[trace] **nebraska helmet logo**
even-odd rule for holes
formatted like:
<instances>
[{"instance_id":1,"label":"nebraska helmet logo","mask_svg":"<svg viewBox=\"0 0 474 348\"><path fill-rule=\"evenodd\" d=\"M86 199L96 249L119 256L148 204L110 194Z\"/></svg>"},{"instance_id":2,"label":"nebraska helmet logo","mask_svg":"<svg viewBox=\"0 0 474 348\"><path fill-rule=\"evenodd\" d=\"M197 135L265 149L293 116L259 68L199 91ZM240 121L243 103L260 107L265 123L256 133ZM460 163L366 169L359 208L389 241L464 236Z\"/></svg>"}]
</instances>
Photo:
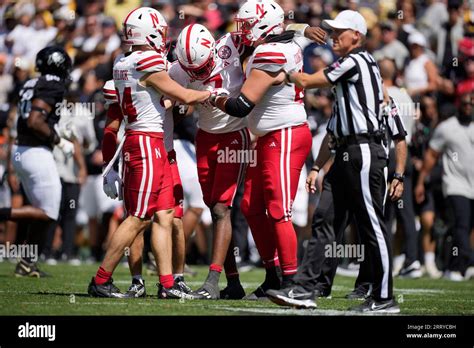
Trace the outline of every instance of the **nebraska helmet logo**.
<instances>
[{"instance_id":1,"label":"nebraska helmet logo","mask_svg":"<svg viewBox=\"0 0 474 348\"><path fill-rule=\"evenodd\" d=\"M257 16L263 17L265 13L264 10L264 4L258 4L257 2L256 7L256 12Z\"/></svg>"},{"instance_id":2,"label":"nebraska helmet logo","mask_svg":"<svg viewBox=\"0 0 474 348\"><path fill-rule=\"evenodd\" d=\"M63 62L64 64L65 59L64 55L58 52L55 52L49 56L47 64L50 65L54 64L55 65L59 67Z\"/></svg>"},{"instance_id":3,"label":"nebraska helmet logo","mask_svg":"<svg viewBox=\"0 0 474 348\"><path fill-rule=\"evenodd\" d=\"M159 22L158 15L155 13L150 13L151 21L152 19L153 28L156 28L157 23L159 25L160 23Z\"/></svg>"},{"instance_id":4,"label":"nebraska helmet logo","mask_svg":"<svg viewBox=\"0 0 474 348\"><path fill-rule=\"evenodd\" d=\"M227 45L223 45L218 51L218 56L222 59L228 59L231 55L231 48Z\"/></svg>"},{"instance_id":5,"label":"nebraska helmet logo","mask_svg":"<svg viewBox=\"0 0 474 348\"><path fill-rule=\"evenodd\" d=\"M204 38L202 38L201 45L207 48L210 48L211 46L211 41Z\"/></svg>"}]
</instances>

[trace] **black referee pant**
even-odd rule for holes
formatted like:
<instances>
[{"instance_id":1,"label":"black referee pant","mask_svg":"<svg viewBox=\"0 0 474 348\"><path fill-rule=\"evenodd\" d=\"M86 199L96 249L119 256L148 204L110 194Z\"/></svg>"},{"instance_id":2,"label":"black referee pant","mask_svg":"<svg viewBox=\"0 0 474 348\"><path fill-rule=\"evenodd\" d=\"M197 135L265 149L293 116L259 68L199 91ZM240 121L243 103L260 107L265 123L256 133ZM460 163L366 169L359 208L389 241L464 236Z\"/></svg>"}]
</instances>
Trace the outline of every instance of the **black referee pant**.
<instances>
[{"instance_id":1,"label":"black referee pant","mask_svg":"<svg viewBox=\"0 0 474 348\"><path fill-rule=\"evenodd\" d=\"M404 190L401 198L398 202L393 202L389 200L386 201L385 210L385 217L389 231L389 233L395 216L402 227L404 234L404 238L403 251L406 257L405 258L404 267L408 267L414 262L418 260L419 231L416 229L415 220L415 211L413 197L413 166L411 162L411 157L408 150L404 184ZM390 160L388 168L388 176L392 177L395 172L395 167L396 163L395 156L395 150L391 148L389 156Z\"/></svg>"},{"instance_id":2,"label":"black referee pant","mask_svg":"<svg viewBox=\"0 0 474 348\"><path fill-rule=\"evenodd\" d=\"M331 264L324 264L324 245L335 240L336 236L342 236L351 216L354 217L361 240L365 247L364 264L370 267L366 275L370 275L374 298L378 300L392 298L392 266L391 245L383 215L383 205L386 192L386 170L387 161L385 151L381 144L371 142L337 147L334 164L324 179L328 181L324 188L332 187L331 193L324 189L320 200L330 202L330 198L325 200L323 195L332 194L334 207L333 234L328 230L320 229L318 236L314 236L310 242L300 271L294 281L309 290L315 289L318 281L323 280L321 270L323 264L326 269ZM319 237L324 239L321 241L313 240ZM325 214L330 215L330 206ZM320 214L324 215L322 207Z\"/></svg>"}]
</instances>

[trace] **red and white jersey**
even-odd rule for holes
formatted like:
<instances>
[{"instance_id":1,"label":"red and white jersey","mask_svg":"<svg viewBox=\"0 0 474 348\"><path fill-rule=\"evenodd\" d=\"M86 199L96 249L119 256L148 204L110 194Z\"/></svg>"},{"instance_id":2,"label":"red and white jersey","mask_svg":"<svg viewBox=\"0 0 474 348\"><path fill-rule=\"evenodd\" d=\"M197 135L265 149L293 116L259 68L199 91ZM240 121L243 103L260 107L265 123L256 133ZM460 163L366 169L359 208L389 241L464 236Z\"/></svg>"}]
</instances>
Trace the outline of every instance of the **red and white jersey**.
<instances>
[{"instance_id":1,"label":"red and white jersey","mask_svg":"<svg viewBox=\"0 0 474 348\"><path fill-rule=\"evenodd\" d=\"M304 107L303 100L304 94L303 89L298 88L293 84L287 84L284 83L270 87L260 102L256 104L254 108L248 116L248 123L250 131L259 136L264 135L270 131L298 125L307 121L307 115ZM246 68L246 76L248 77L252 69L258 69L271 72L284 71L302 71L303 65L303 59L301 49L294 41L289 43L269 43L258 46L250 58Z\"/></svg>"},{"instance_id":2,"label":"red and white jersey","mask_svg":"<svg viewBox=\"0 0 474 348\"><path fill-rule=\"evenodd\" d=\"M109 106L113 104L118 103L117 94L115 87L114 81L112 80L107 80L103 87L103 94L105 101L105 106Z\"/></svg>"},{"instance_id":3,"label":"red and white jersey","mask_svg":"<svg viewBox=\"0 0 474 348\"><path fill-rule=\"evenodd\" d=\"M136 51L120 56L115 60L113 68L113 76L116 92L117 102L120 104L126 125L126 130L142 131L147 132L163 132L163 124L166 110L163 101L163 95L153 88L143 86L139 81L147 74L166 70L166 58L154 51Z\"/></svg>"},{"instance_id":4,"label":"red and white jersey","mask_svg":"<svg viewBox=\"0 0 474 348\"><path fill-rule=\"evenodd\" d=\"M178 61L173 62L169 70L170 77L184 87L196 90L206 90L209 86L226 89L232 97L237 97L239 93L244 80L240 60L240 55L243 48L232 37L229 32L216 42L216 64L210 76L207 80L201 81L192 79L183 69L180 65ZM217 108L197 103L196 108L199 115L198 122L198 127L203 130L210 133L218 134L236 131L246 127L246 120L244 119L230 116L224 112Z\"/></svg>"}]
</instances>

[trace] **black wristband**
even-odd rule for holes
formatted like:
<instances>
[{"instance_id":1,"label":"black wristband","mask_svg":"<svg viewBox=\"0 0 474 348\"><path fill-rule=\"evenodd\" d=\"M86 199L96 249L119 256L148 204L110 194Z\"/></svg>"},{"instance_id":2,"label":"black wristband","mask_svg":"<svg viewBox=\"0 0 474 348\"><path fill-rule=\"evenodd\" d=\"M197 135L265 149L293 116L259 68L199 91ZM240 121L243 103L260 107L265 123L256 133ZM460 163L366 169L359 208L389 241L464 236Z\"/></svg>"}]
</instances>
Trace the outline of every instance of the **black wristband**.
<instances>
[{"instance_id":1,"label":"black wristband","mask_svg":"<svg viewBox=\"0 0 474 348\"><path fill-rule=\"evenodd\" d=\"M405 177L403 174L399 173L394 173L393 175L393 179L397 179L399 182L403 182L404 181L404 177Z\"/></svg>"},{"instance_id":2,"label":"black wristband","mask_svg":"<svg viewBox=\"0 0 474 348\"><path fill-rule=\"evenodd\" d=\"M313 166L310 171L317 171L315 172L319 173L321 168L318 167L320 166Z\"/></svg>"}]
</instances>

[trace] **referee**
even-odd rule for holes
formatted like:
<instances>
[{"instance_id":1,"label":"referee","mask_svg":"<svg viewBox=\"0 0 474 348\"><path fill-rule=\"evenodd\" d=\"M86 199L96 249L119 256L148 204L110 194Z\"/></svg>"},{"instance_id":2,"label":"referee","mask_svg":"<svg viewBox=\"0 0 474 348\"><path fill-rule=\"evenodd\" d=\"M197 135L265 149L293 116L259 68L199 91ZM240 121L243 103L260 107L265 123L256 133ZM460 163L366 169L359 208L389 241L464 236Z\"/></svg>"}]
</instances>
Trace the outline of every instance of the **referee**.
<instances>
[{"instance_id":1,"label":"referee","mask_svg":"<svg viewBox=\"0 0 474 348\"><path fill-rule=\"evenodd\" d=\"M323 141L320 152L307 179L307 189L312 192L316 191L315 182L320 168L327 162L331 155L331 149L335 150L334 162L325 179L331 183L334 208L334 233L337 239L342 235L350 216L354 218L362 241L365 246L364 258L371 266L369 277L373 287L371 296L362 304L350 310L361 312L375 312L398 313L400 310L392 295L392 254L389 235L384 221L383 210L386 193L388 151L385 134L387 124L392 139L395 139L396 159L396 170L389 190L390 198L395 201L399 199L403 191L403 175L406 158L405 130L399 117L395 117L396 107L390 98L385 98L394 109L389 111L388 124L382 118L382 104L384 100L384 92L379 69L374 59L363 47L367 30L364 18L357 12L348 10L342 12L333 20L324 20L322 25L331 30L334 52L341 57L329 67L312 75L297 73L288 74L288 80L303 88L319 88L333 86L335 97L332 116L328 124L328 133ZM317 279L321 273L321 266L324 261L324 249L316 248L308 251L295 279L295 284L288 288L277 290L268 290L267 295L277 304L305 308L316 308L314 283L308 277L308 273ZM316 231L312 239L325 238Z\"/></svg>"}]
</instances>

